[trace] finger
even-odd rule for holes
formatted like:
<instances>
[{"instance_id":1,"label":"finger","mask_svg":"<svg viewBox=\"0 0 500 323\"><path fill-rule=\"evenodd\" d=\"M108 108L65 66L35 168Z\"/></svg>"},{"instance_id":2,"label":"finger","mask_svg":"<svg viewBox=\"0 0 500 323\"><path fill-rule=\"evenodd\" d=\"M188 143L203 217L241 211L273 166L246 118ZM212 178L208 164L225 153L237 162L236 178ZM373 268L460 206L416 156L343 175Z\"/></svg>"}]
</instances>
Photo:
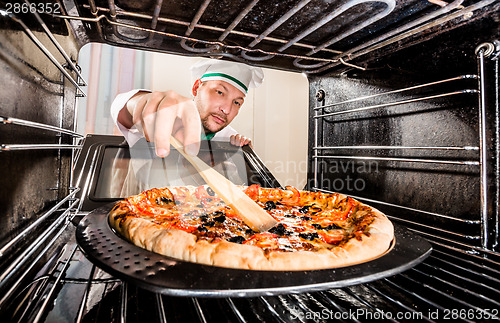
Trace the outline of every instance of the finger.
<instances>
[{"instance_id":1,"label":"finger","mask_svg":"<svg viewBox=\"0 0 500 323\"><path fill-rule=\"evenodd\" d=\"M239 142L239 146L241 147L245 144L246 138L247 137L241 136Z\"/></svg>"},{"instance_id":2,"label":"finger","mask_svg":"<svg viewBox=\"0 0 500 323\"><path fill-rule=\"evenodd\" d=\"M157 156L162 157L166 157L170 152L170 139L172 132L177 113L178 105L173 105L171 106L162 108L160 107L156 113L155 128L154 138L155 144L155 148Z\"/></svg>"},{"instance_id":3,"label":"finger","mask_svg":"<svg viewBox=\"0 0 500 323\"><path fill-rule=\"evenodd\" d=\"M183 132L184 136L184 149L186 153L194 156L198 154L200 148L200 144L202 127L200 118L199 113L196 107L192 101L185 101L181 103Z\"/></svg>"},{"instance_id":4,"label":"finger","mask_svg":"<svg viewBox=\"0 0 500 323\"><path fill-rule=\"evenodd\" d=\"M147 101L142 111L142 121L143 131L146 137L154 141L154 136L156 123L155 121L157 116L157 112L164 96L157 92L154 92L147 95Z\"/></svg>"},{"instance_id":5,"label":"finger","mask_svg":"<svg viewBox=\"0 0 500 323\"><path fill-rule=\"evenodd\" d=\"M148 97L144 96L137 100L137 101L133 110L132 118L133 120L133 124L139 129L143 132L143 122L142 118L143 114L142 112L147 102L147 98ZM149 138L147 134L144 134L147 141L148 140L149 142Z\"/></svg>"}]
</instances>

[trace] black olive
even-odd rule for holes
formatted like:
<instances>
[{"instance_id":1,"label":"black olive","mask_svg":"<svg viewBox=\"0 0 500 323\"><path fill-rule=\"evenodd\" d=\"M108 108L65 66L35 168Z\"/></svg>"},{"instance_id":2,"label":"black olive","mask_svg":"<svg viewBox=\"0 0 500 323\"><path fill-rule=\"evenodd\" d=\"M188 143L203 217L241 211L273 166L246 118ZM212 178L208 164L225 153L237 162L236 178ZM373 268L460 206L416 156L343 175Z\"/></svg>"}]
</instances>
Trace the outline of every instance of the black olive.
<instances>
[{"instance_id":1,"label":"black olive","mask_svg":"<svg viewBox=\"0 0 500 323\"><path fill-rule=\"evenodd\" d=\"M305 206L301 208L300 207L299 212L304 214L308 212L309 210L309 206Z\"/></svg>"},{"instance_id":2,"label":"black olive","mask_svg":"<svg viewBox=\"0 0 500 323\"><path fill-rule=\"evenodd\" d=\"M227 241L240 244L244 242L246 239L244 237L240 236L233 236L235 237L228 238Z\"/></svg>"},{"instance_id":3,"label":"black olive","mask_svg":"<svg viewBox=\"0 0 500 323\"><path fill-rule=\"evenodd\" d=\"M196 204L196 207L201 208L203 208L203 205L202 204L198 204L197 206Z\"/></svg>"},{"instance_id":4,"label":"black olive","mask_svg":"<svg viewBox=\"0 0 500 323\"><path fill-rule=\"evenodd\" d=\"M202 225L208 227L213 227L215 224L215 222L213 221L209 221L205 223Z\"/></svg>"},{"instance_id":5,"label":"black olive","mask_svg":"<svg viewBox=\"0 0 500 323\"><path fill-rule=\"evenodd\" d=\"M265 204L264 210L269 211L276 208L276 206L275 202L271 201L267 201Z\"/></svg>"},{"instance_id":6,"label":"black olive","mask_svg":"<svg viewBox=\"0 0 500 323\"><path fill-rule=\"evenodd\" d=\"M312 219L312 218L307 216L303 216L300 218L304 221L307 221Z\"/></svg>"},{"instance_id":7,"label":"black olive","mask_svg":"<svg viewBox=\"0 0 500 323\"><path fill-rule=\"evenodd\" d=\"M216 221L216 222L223 223L226 219L227 218L223 215L215 217L212 219Z\"/></svg>"},{"instance_id":8,"label":"black olive","mask_svg":"<svg viewBox=\"0 0 500 323\"><path fill-rule=\"evenodd\" d=\"M296 216L292 214L285 214L285 217L294 218L296 218Z\"/></svg>"},{"instance_id":9,"label":"black olive","mask_svg":"<svg viewBox=\"0 0 500 323\"><path fill-rule=\"evenodd\" d=\"M162 196L161 199L162 202L165 203L170 204L168 203L172 203L175 201L173 200L172 200L167 197Z\"/></svg>"},{"instance_id":10,"label":"black olive","mask_svg":"<svg viewBox=\"0 0 500 323\"><path fill-rule=\"evenodd\" d=\"M342 228L334 224L331 224L325 227L322 226L318 224L313 223L312 225L315 229L320 230L327 230L340 229Z\"/></svg>"},{"instance_id":11,"label":"black olive","mask_svg":"<svg viewBox=\"0 0 500 323\"><path fill-rule=\"evenodd\" d=\"M201 221L205 222L208 221L209 218L208 215L204 214L199 217Z\"/></svg>"},{"instance_id":12,"label":"black olive","mask_svg":"<svg viewBox=\"0 0 500 323\"><path fill-rule=\"evenodd\" d=\"M210 196L214 196L215 194L215 192L211 189L213 188L207 187L206 192L207 190L207 192Z\"/></svg>"},{"instance_id":13,"label":"black olive","mask_svg":"<svg viewBox=\"0 0 500 323\"><path fill-rule=\"evenodd\" d=\"M202 232L208 232L208 229L202 226L199 226L197 229L197 231Z\"/></svg>"},{"instance_id":14,"label":"black olive","mask_svg":"<svg viewBox=\"0 0 500 323\"><path fill-rule=\"evenodd\" d=\"M256 233L256 232L251 229L247 229L246 231L245 229L245 233L249 235L252 235Z\"/></svg>"},{"instance_id":15,"label":"black olive","mask_svg":"<svg viewBox=\"0 0 500 323\"><path fill-rule=\"evenodd\" d=\"M315 232L313 233L300 233L299 236L300 237L306 240L312 241L313 240L316 238L319 238L318 234Z\"/></svg>"},{"instance_id":16,"label":"black olive","mask_svg":"<svg viewBox=\"0 0 500 323\"><path fill-rule=\"evenodd\" d=\"M285 231L286 233L287 231L283 224L279 224L269 230L267 230L271 233L281 236L285 235Z\"/></svg>"}]
</instances>

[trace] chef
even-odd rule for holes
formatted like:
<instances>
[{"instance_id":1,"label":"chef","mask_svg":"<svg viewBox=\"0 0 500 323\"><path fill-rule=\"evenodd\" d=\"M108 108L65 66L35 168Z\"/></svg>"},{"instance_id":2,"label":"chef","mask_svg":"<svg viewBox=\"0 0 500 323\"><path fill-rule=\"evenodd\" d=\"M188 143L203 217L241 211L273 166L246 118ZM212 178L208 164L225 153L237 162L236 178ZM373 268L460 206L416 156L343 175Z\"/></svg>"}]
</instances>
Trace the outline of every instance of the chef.
<instances>
[{"instance_id":1,"label":"chef","mask_svg":"<svg viewBox=\"0 0 500 323\"><path fill-rule=\"evenodd\" d=\"M200 61L191 67L191 73L194 80L192 91L193 98L187 98L173 91L155 92L144 90L135 90L118 95L113 102L111 108L112 117L131 148L127 150L120 150L114 161L110 191L111 197L122 197L137 194L141 191L154 187L171 186L200 185L195 174L176 157L170 155L170 136L173 136L183 143L185 152L191 155L198 155L201 140L226 141L236 146L251 145L251 140L239 134L229 125L239 112L243 104L249 88L256 87L263 82L263 69L239 63L211 59ZM155 156L149 156L148 142L154 142ZM231 173L237 178L231 178L231 174L224 174L236 183L239 177L237 170ZM227 169L228 165L215 165Z\"/></svg>"},{"instance_id":2,"label":"chef","mask_svg":"<svg viewBox=\"0 0 500 323\"><path fill-rule=\"evenodd\" d=\"M254 67L240 63L209 59L201 61L191 67L191 72L194 82L192 89L192 99L183 96L173 91L157 92L152 92L141 90L134 90L117 96L112 105L111 110L111 116L131 147L143 136L147 141L155 143L156 154L161 157L166 157L170 151L170 136L172 135L184 143L186 153L193 155L198 153L201 139L224 141L230 141L233 145L240 146L251 144L250 139L238 134L229 124L235 118L243 104L249 88L256 87L262 83L264 74L261 68Z\"/></svg>"}]
</instances>

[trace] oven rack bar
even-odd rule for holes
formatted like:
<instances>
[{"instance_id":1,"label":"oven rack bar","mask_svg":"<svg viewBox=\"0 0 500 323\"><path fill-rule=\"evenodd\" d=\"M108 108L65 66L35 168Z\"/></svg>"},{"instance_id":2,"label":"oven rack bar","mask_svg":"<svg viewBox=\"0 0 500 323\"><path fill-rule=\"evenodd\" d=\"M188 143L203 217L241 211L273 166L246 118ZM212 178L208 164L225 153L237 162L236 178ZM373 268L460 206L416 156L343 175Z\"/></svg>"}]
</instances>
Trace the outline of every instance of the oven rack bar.
<instances>
[{"instance_id":1,"label":"oven rack bar","mask_svg":"<svg viewBox=\"0 0 500 323\"><path fill-rule=\"evenodd\" d=\"M406 313L413 313L410 315L414 315L416 314L418 315L418 319L422 319L428 322L434 322L425 316L421 315L415 310L410 307L399 300L391 296L387 293L382 292L381 290L377 288L372 284L366 284L365 287L376 295L378 295L384 299L385 299L391 303L398 305L398 309L399 308L403 309ZM400 322L391 317L389 321L396 322Z\"/></svg>"},{"instance_id":2,"label":"oven rack bar","mask_svg":"<svg viewBox=\"0 0 500 323\"><path fill-rule=\"evenodd\" d=\"M286 321L278 314L274 308L266 299L266 298L261 296L261 297L258 298L260 302L264 305L276 320L282 323L286 323Z\"/></svg>"},{"instance_id":3,"label":"oven rack bar","mask_svg":"<svg viewBox=\"0 0 500 323\"><path fill-rule=\"evenodd\" d=\"M58 133L62 133L76 137L83 138L84 136L74 131L68 130L63 128L50 125L31 121L17 118L7 117L0 116L0 121L4 124L8 124L24 126L34 128L46 130Z\"/></svg>"},{"instance_id":4,"label":"oven rack bar","mask_svg":"<svg viewBox=\"0 0 500 323\"><path fill-rule=\"evenodd\" d=\"M40 322L49 303L52 299L52 297L58 287L59 284L63 276L64 276L73 256L78 248L78 246L74 246L74 247L71 253L68 257L66 261L65 263L64 261L63 267L60 272L53 284L52 287L47 295L46 295L41 307L34 319L33 322L36 323Z\"/></svg>"},{"instance_id":5,"label":"oven rack bar","mask_svg":"<svg viewBox=\"0 0 500 323\"><path fill-rule=\"evenodd\" d=\"M351 297L361 304L367 308L369 308L371 312L376 312L381 314L382 310L374 306L364 299L357 294L350 291L347 287L339 289L339 290ZM336 310L343 313L348 311L346 309L340 306L329 297L326 292L316 292L314 298L319 302L324 303L327 305L333 305ZM359 322L359 320L352 318L353 322Z\"/></svg>"},{"instance_id":6,"label":"oven rack bar","mask_svg":"<svg viewBox=\"0 0 500 323\"><path fill-rule=\"evenodd\" d=\"M445 23L464 16L471 15L476 11L486 7L496 2L498 0L484 0L459 10L453 11L454 9L459 7L465 1L461 0L456 0L444 8L438 9L435 13L428 14L431 16L420 18L403 26L371 40L365 43L359 45L344 52L336 57L342 57L351 60L386 46L405 39L431 28L445 24ZM313 74L321 73L342 63L339 58L338 61L314 70L306 72ZM433 18L437 18L426 23L425 22ZM444 17L437 17L444 14Z\"/></svg>"},{"instance_id":7,"label":"oven rack bar","mask_svg":"<svg viewBox=\"0 0 500 323\"><path fill-rule=\"evenodd\" d=\"M20 284L23 279L54 244L62 233L66 231L67 227L71 222L72 215L71 212L79 200L75 199L71 203L68 208L63 211L60 216L56 219L28 246L24 250L16 259L11 262L9 266L0 276L0 288L6 285L16 272L20 272L20 268L31 258L40 247L44 245L47 241L54 233L58 227L63 226L45 246L45 247L36 257L31 263L28 269L22 271L23 273L11 287L2 297L0 300L0 308L3 306Z\"/></svg>"},{"instance_id":8,"label":"oven rack bar","mask_svg":"<svg viewBox=\"0 0 500 323\"><path fill-rule=\"evenodd\" d=\"M386 6L384 10L377 14L362 22L359 22L353 27L339 35L329 40L325 43L314 48L310 54L320 50L320 48L325 48L350 35L370 25L383 18L393 11L395 7L395 0L352 0L331 12L309 27L290 40L284 45L277 50L281 52L315 31L329 22L333 19L347 11L351 8L360 4L371 2L375 2L384 3Z\"/></svg>"},{"instance_id":9,"label":"oven rack bar","mask_svg":"<svg viewBox=\"0 0 500 323\"><path fill-rule=\"evenodd\" d=\"M434 244L442 246L453 250L461 253L468 256L474 256L483 261L485 261L495 266L500 266L500 262L492 258L500 259L500 254L483 248L480 246L476 246L462 243L458 241L448 239L428 233L428 232L421 231L414 228L407 228L411 231L424 237L428 240ZM477 255L485 255L483 256L479 256Z\"/></svg>"},{"instance_id":10,"label":"oven rack bar","mask_svg":"<svg viewBox=\"0 0 500 323\"><path fill-rule=\"evenodd\" d=\"M403 292L405 294L418 299L418 300L422 301L431 306L442 311L446 309L442 306L430 300L407 288L408 287L400 286L402 285L395 282L394 282L390 279L384 279L385 283L399 291ZM427 321L433 322L435 321L432 321L427 318Z\"/></svg>"},{"instance_id":11,"label":"oven rack bar","mask_svg":"<svg viewBox=\"0 0 500 323\"><path fill-rule=\"evenodd\" d=\"M423 284L425 288L428 288L445 298L449 300L457 303L465 307L474 309L478 311L485 312L480 308L471 304L471 303L459 298L443 292L442 290L435 287L431 285L431 282L436 281L440 283L443 283L449 287L459 291L465 292L467 294L471 297L476 297L481 298L482 303L486 300L494 301L488 298L483 295L478 295L477 293L471 292L463 288L440 277L433 275L428 274L416 268L413 268L409 270L420 275L428 278L429 283L425 283ZM415 278L410 278L408 274L404 273L400 276L407 278L416 282ZM445 306L449 302L444 301ZM469 322L474 322L473 320ZM485 306L488 307L488 305Z\"/></svg>"},{"instance_id":12,"label":"oven rack bar","mask_svg":"<svg viewBox=\"0 0 500 323\"><path fill-rule=\"evenodd\" d=\"M332 299L334 298L327 295L328 291L326 292L318 292L317 294L322 301L328 306L333 306L333 307L337 312L344 313L349 311L345 308L341 306L336 302ZM351 320L356 323L357 323L361 322L353 317ZM369 306L372 310L373 310L373 306Z\"/></svg>"},{"instance_id":13,"label":"oven rack bar","mask_svg":"<svg viewBox=\"0 0 500 323\"><path fill-rule=\"evenodd\" d=\"M0 147L0 151L14 151L35 150L58 149L81 149L82 147L81 145L59 144L1 144Z\"/></svg>"},{"instance_id":14,"label":"oven rack bar","mask_svg":"<svg viewBox=\"0 0 500 323\"><path fill-rule=\"evenodd\" d=\"M120 296L120 301L121 299L120 306L120 323L126 323L127 319L128 290L128 284L125 280L121 285Z\"/></svg>"},{"instance_id":15,"label":"oven rack bar","mask_svg":"<svg viewBox=\"0 0 500 323\"><path fill-rule=\"evenodd\" d=\"M143 42L152 39L153 34L149 34L148 36L141 38L137 39L128 37L118 32L117 26L112 26L113 32L117 37L121 39L129 42L136 43ZM156 29L157 23L161 8L161 4L163 0L157 0L155 5L154 10L153 16L151 20L150 29ZM117 13L116 12L116 6L113 0L108 0L109 10L112 21L116 22ZM95 3L92 1L93 7L95 7Z\"/></svg>"},{"instance_id":16,"label":"oven rack bar","mask_svg":"<svg viewBox=\"0 0 500 323\"><path fill-rule=\"evenodd\" d=\"M191 300L193 304L200 322L205 323L207 323L207 320L205 316L202 308L197 298L191 298Z\"/></svg>"},{"instance_id":17,"label":"oven rack bar","mask_svg":"<svg viewBox=\"0 0 500 323\"><path fill-rule=\"evenodd\" d=\"M212 0L204 0L203 2L198 9L187 29L184 35L185 37L189 37L191 35L200 19L207 8L211 1ZM188 51L196 53L207 53L212 51L216 49L216 47L212 47L196 49L196 48L186 45L186 41L184 38L180 43L181 47Z\"/></svg>"},{"instance_id":18,"label":"oven rack bar","mask_svg":"<svg viewBox=\"0 0 500 323\"><path fill-rule=\"evenodd\" d=\"M12 261L10 265L0 276L0 287L2 287L9 276L22 264L27 261L32 254L36 251L36 249L42 245L50 234L54 232L56 228L66 220L67 220L71 210L77 204L79 200L75 199L67 209L55 220L52 223L43 233L39 235L37 239L32 243L30 247L26 248L22 253L16 260Z\"/></svg>"},{"instance_id":19,"label":"oven rack bar","mask_svg":"<svg viewBox=\"0 0 500 323\"><path fill-rule=\"evenodd\" d=\"M487 176L489 168L487 164L487 156L488 144L486 141L486 101L485 69L485 50L481 45L476 48L476 53L478 64L478 69L480 77L479 80L479 85L480 93L478 102L479 106L479 132L480 158L480 162L481 166L480 171L481 186L480 193L481 208L482 230L482 245L485 249L489 244L489 238L488 234L489 230L488 199L488 183ZM497 229L498 231L498 218L496 221Z\"/></svg>"},{"instance_id":20,"label":"oven rack bar","mask_svg":"<svg viewBox=\"0 0 500 323\"><path fill-rule=\"evenodd\" d=\"M80 80L82 86L87 86L87 84L80 72L80 69L75 65L70 57L61 45L47 26L36 10L31 12L42 27L44 31L48 37L60 53L64 58L67 63L76 74L77 76L77 81ZM27 5L31 7L31 3L27 0L23 0Z\"/></svg>"},{"instance_id":21,"label":"oven rack bar","mask_svg":"<svg viewBox=\"0 0 500 323\"><path fill-rule=\"evenodd\" d=\"M387 217L393 220L397 221L402 222L416 226L432 230L438 231L443 234L447 234L455 237L464 239L469 241L473 241L475 240L477 241L481 239L481 236L477 235L478 236L461 234L453 231L446 230L433 226L426 225L421 223L409 220L394 216L388 215L387 216ZM412 227L407 227L410 228L414 228Z\"/></svg>"},{"instance_id":22,"label":"oven rack bar","mask_svg":"<svg viewBox=\"0 0 500 323\"><path fill-rule=\"evenodd\" d=\"M479 151L481 147L475 146L448 146L450 147L442 146L385 146L369 145L364 146L319 146L311 148L317 150L376 150L456 150L475 151Z\"/></svg>"},{"instance_id":23,"label":"oven rack bar","mask_svg":"<svg viewBox=\"0 0 500 323\"><path fill-rule=\"evenodd\" d=\"M34 230L39 227L39 225L45 221L47 217L48 217L58 210L65 203L71 199L73 199L76 193L80 192L80 188L75 188L74 190L60 201L46 212L37 218L37 220L32 223L23 230L7 243L0 248L0 259L15 245L22 239L24 238Z\"/></svg>"},{"instance_id":24,"label":"oven rack bar","mask_svg":"<svg viewBox=\"0 0 500 323\"><path fill-rule=\"evenodd\" d=\"M19 18L13 14L0 9L0 14L8 17L12 20L18 23L24 30L26 34L31 40L43 53L53 64L73 85L77 90L77 95L79 95L78 90L82 96L87 96L83 90L80 85L65 69L58 61L42 42L38 39L30 28Z\"/></svg>"},{"instance_id":25,"label":"oven rack bar","mask_svg":"<svg viewBox=\"0 0 500 323\"><path fill-rule=\"evenodd\" d=\"M82 319L89 295L93 280L94 281L95 281L94 277L96 269L96 267L93 263L91 268L89 276L86 283L86 287L78 312L77 317L75 321L76 323L80 323ZM81 249L78 245L76 246L80 249Z\"/></svg>"},{"instance_id":26,"label":"oven rack bar","mask_svg":"<svg viewBox=\"0 0 500 323\"><path fill-rule=\"evenodd\" d=\"M245 323L246 321L244 317L238 309L231 298L226 298L226 301L229 306L234 314L237 318L240 323Z\"/></svg>"},{"instance_id":27,"label":"oven rack bar","mask_svg":"<svg viewBox=\"0 0 500 323\"><path fill-rule=\"evenodd\" d=\"M351 99L329 104L314 107L314 110L317 110L336 106L349 103L370 99L386 95L400 93L423 88L429 87L435 85L447 83L459 80L474 79L479 79L479 75L468 74L462 75L455 77L417 85L385 92L356 98Z\"/></svg>"},{"instance_id":28,"label":"oven rack bar","mask_svg":"<svg viewBox=\"0 0 500 323\"><path fill-rule=\"evenodd\" d=\"M435 266L428 263L424 263L419 267L423 267L422 270L414 268L412 270L416 271L422 274L427 275L427 269L436 271L441 270L444 274L448 275L454 279L473 285L477 286L477 288L485 291L484 295L480 295L465 288L449 282L442 278L439 280L453 286L454 287L472 295L476 297L481 297L482 299L494 304L500 308L500 303L496 300L486 295L491 295L498 294L498 290L492 287L485 284L469 278L463 277L446 269L441 269ZM434 257L434 261L439 262L439 258Z\"/></svg>"},{"instance_id":29,"label":"oven rack bar","mask_svg":"<svg viewBox=\"0 0 500 323\"><path fill-rule=\"evenodd\" d=\"M161 323L167 323L167 321L165 313L165 308L161 294L157 293L156 296L156 300L158 312L158 315Z\"/></svg>"},{"instance_id":30,"label":"oven rack bar","mask_svg":"<svg viewBox=\"0 0 500 323\"><path fill-rule=\"evenodd\" d=\"M221 42L225 40L225 39L243 19L253 8L259 1L260 0L252 0L237 16L231 23L224 31L218 39Z\"/></svg>"},{"instance_id":31,"label":"oven rack bar","mask_svg":"<svg viewBox=\"0 0 500 323\"><path fill-rule=\"evenodd\" d=\"M448 160L425 159L409 158L403 158L385 157L363 156L329 155L319 155L317 156L313 156L314 159L343 159L366 160L389 161L403 162L422 163L450 164L456 165L475 166L480 166L480 161L470 161Z\"/></svg>"},{"instance_id":32,"label":"oven rack bar","mask_svg":"<svg viewBox=\"0 0 500 323\"><path fill-rule=\"evenodd\" d=\"M332 112L323 114L318 114L312 117L316 119L327 117L347 114L357 112L372 110L380 108L390 107L398 105L411 103L429 100L441 98L455 95L464 94L477 94L480 92L475 89L466 89L462 90L450 92L434 95L412 99L375 105L359 108L351 109L343 111Z\"/></svg>"},{"instance_id":33,"label":"oven rack bar","mask_svg":"<svg viewBox=\"0 0 500 323\"><path fill-rule=\"evenodd\" d=\"M349 194L349 196L355 199L370 202L376 203L384 205L398 208L414 212L422 213L428 215L450 220L461 222L468 224L480 224L480 220L461 219L441 214L417 209L404 206L386 202L378 200L361 197ZM311 188L316 191L319 191L327 193L334 193L336 192L316 187Z\"/></svg>"},{"instance_id":34,"label":"oven rack bar","mask_svg":"<svg viewBox=\"0 0 500 323\"><path fill-rule=\"evenodd\" d=\"M438 248L435 248L431 257L436 259L440 262L445 262L447 265L456 267L464 272L468 272L475 268L474 274L485 276L485 275L477 273L481 270L488 271L488 276L487 274L488 279L497 283L500 283L500 271L493 268L488 268L474 261L464 259L463 254L467 255L469 257L476 257L478 256L467 253L462 250L458 249L454 249L455 250L462 255L453 255L449 253L448 254L444 252ZM448 257L453 259L455 263L444 259L443 257ZM489 261L496 266L500 266L500 262L493 262ZM444 245L434 242L434 244L439 246L444 247ZM450 250L454 250L451 246L446 246ZM485 258L480 258L480 260L485 260ZM466 265L470 268L465 267Z\"/></svg>"}]
</instances>

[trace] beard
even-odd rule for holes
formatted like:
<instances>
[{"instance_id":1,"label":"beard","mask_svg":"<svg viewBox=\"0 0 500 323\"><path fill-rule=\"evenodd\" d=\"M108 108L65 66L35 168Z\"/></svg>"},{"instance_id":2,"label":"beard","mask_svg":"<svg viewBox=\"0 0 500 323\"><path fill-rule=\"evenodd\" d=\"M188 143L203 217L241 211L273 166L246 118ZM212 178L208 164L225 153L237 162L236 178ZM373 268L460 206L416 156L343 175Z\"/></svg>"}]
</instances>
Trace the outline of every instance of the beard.
<instances>
[{"instance_id":1,"label":"beard","mask_svg":"<svg viewBox=\"0 0 500 323\"><path fill-rule=\"evenodd\" d=\"M227 118L216 114L216 116L224 120L226 122L223 124L215 124L214 122L210 122L208 118L212 115L209 115L201 119L202 125L205 131L205 132L209 132L213 133L217 132L221 130L227 126Z\"/></svg>"}]
</instances>

